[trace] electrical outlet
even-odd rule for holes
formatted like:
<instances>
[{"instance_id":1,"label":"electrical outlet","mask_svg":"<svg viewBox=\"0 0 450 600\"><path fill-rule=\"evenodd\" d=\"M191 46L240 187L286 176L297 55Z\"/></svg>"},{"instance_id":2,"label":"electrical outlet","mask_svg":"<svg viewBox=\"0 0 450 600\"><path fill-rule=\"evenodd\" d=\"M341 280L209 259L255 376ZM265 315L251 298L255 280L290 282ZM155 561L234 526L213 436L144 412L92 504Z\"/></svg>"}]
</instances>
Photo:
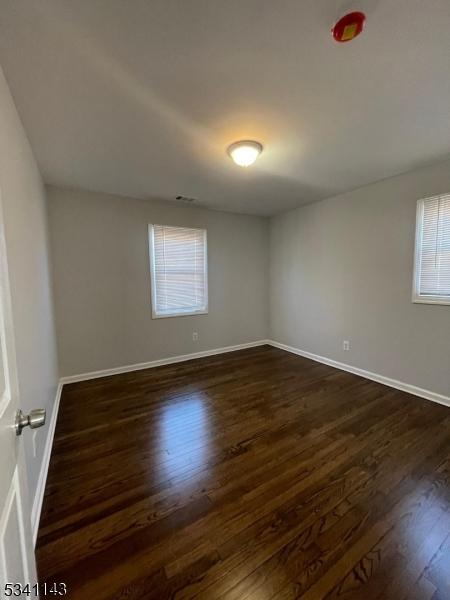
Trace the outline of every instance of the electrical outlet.
<instances>
[{"instance_id":1,"label":"electrical outlet","mask_svg":"<svg viewBox=\"0 0 450 600\"><path fill-rule=\"evenodd\" d=\"M198 332L193 332L192 336L192 340L195 342L199 340Z\"/></svg>"},{"instance_id":2,"label":"electrical outlet","mask_svg":"<svg viewBox=\"0 0 450 600\"><path fill-rule=\"evenodd\" d=\"M37 431L34 431L32 437L32 447L33 457L36 458L37 454L36 443L36 439Z\"/></svg>"},{"instance_id":3,"label":"electrical outlet","mask_svg":"<svg viewBox=\"0 0 450 600\"><path fill-rule=\"evenodd\" d=\"M344 340L343 343L343 350L345 351L349 351L350 349L350 341L346 340Z\"/></svg>"}]
</instances>

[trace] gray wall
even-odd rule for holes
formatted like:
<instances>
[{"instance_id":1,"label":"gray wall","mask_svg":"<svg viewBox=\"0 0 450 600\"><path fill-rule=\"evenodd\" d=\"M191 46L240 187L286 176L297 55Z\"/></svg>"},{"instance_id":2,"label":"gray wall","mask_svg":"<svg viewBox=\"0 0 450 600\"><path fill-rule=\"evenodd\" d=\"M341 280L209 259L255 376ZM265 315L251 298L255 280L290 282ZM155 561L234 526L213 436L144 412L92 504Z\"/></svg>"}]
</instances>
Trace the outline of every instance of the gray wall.
<instances>
[{"instance_id":1,"label":"gray wall","mask_svg":"<svg viewBox=\"0 0 450 600\"><path fill-rule=\"evenodd\" d=\"M450 395L450 307L411 303L416 199L450 190L450 161L386 180L273 218L270 227L270 287L268 279L268 220L155 201L146 201L49 187L48 192L61 375L70 375L142 362L266 338L270 321L270 338L295 347L445 395ZM155 320L151 320L147 228L149 222L208 228L210 314ZM342 340L351 340L350 352L342 351ZM199 342L192 342L192 331L199 331ZM267 303L270 289L270 320Z\"/></svg>"},{"instance_id":2,"label":"gray wall","mask_svg":"<svg viewBox=\"0 0 450 600\"><path fill-rule=\"evenodd\" d=\"M271 278L270 337L278 342L449 396L450 392L450 306L417 304L411 303L416 206L416 201L421 198L450 191L450 161L393 178L277 216L271 220ZM344 339L351 340L351 350L345 353L341 347Z\"/></svg>"},{"instance_id":3,"label":"gray wall","mask_svg":"<svg viewBox=\"0 0 450 600\"><path fill-rule=\"evenodd\" d=\"M220 212L166 202L148 201L49 187L48 192L58 343L61 376L65 376L150 361L167 357L259 340L268 337L268 234L268 219ZM153 223L206 228L208 233L209 291L209 314L151 320L148 224ZM192 342L192 331L198 331L200 341Z\"/></svg>"},{"instance_id":4,"label":"gray wall","mask_svg":"<svg viewBox=\"0 0 450 600\"><path fill-rule=\"evenodd\" d=\"M7 84L0 68L0 185L2 196L8 262L10 277L18 372L22 409L26 412L37 407L46 407L49 418L46 427L36 432L37 455L34 459L32 449L32 432L28 431L23 435L29 481L30 495L33 500L42 461L49 421L54 403L58 376L49 266L47 224L45 192L37 166L11 97Z\"/></svg>"}]
</instances>

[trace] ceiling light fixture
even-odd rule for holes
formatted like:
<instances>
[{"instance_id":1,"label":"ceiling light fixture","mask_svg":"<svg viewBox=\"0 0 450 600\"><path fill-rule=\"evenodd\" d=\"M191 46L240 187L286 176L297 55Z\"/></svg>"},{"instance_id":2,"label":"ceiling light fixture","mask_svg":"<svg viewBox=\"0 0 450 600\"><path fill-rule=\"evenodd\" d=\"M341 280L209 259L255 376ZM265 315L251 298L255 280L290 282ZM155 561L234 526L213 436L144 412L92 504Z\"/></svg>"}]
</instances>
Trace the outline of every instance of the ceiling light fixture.
<instances>
[{"instance_id":1,"label":"ceiling light fixture","mask_svg":"<svg viewBox=\"0 0 450 600\"><path fill-rule=\"evenodd\" d=\"M232 144L228 147L227 151L229 155L236 164L242 167L247 167L254 163L263 149L263 147L259 142L250 140L242 140L244 141L239 141Z\"/></svg>"}]
</instances>

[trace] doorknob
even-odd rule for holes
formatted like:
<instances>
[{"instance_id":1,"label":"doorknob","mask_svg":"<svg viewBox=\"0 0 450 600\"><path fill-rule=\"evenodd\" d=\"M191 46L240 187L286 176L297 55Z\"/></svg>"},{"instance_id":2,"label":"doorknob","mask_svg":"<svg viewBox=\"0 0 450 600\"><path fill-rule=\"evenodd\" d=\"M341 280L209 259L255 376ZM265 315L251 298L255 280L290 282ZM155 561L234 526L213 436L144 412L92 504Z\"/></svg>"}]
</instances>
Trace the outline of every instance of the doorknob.
<instances>
[{"instance_id":1,"label":"doorknob","mask_svg":"<svg viewBox=\"0 0 450 600\"><path fill-rule=\"evenodd\" d=\"M21 435L22 431L24 427L28 426L33 429L40 427L44 425L46 420L46 409L35 409L30 411L29 415L26 415L19 409L16 414L16 418L15 425L17 435Z\"/></svg>"}]
</instances>

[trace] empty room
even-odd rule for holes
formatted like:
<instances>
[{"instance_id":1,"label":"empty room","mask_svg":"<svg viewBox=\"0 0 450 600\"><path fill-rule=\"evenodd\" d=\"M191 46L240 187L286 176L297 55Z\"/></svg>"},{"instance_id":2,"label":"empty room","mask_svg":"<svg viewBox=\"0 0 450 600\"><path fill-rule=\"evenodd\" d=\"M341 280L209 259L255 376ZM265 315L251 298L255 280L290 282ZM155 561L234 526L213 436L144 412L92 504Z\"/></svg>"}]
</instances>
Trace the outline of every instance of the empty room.
<instances>
[{"instance_id":1,"label":"empty room","mask_svg":"<svg viewBox=\"0 0 450 600\"><path fill-rule=\"evenodd\" d=\"M370 600L450 600L450 0L0 0L0 598L67 598L71 600Z\"/></svg>"}]
</instances>

